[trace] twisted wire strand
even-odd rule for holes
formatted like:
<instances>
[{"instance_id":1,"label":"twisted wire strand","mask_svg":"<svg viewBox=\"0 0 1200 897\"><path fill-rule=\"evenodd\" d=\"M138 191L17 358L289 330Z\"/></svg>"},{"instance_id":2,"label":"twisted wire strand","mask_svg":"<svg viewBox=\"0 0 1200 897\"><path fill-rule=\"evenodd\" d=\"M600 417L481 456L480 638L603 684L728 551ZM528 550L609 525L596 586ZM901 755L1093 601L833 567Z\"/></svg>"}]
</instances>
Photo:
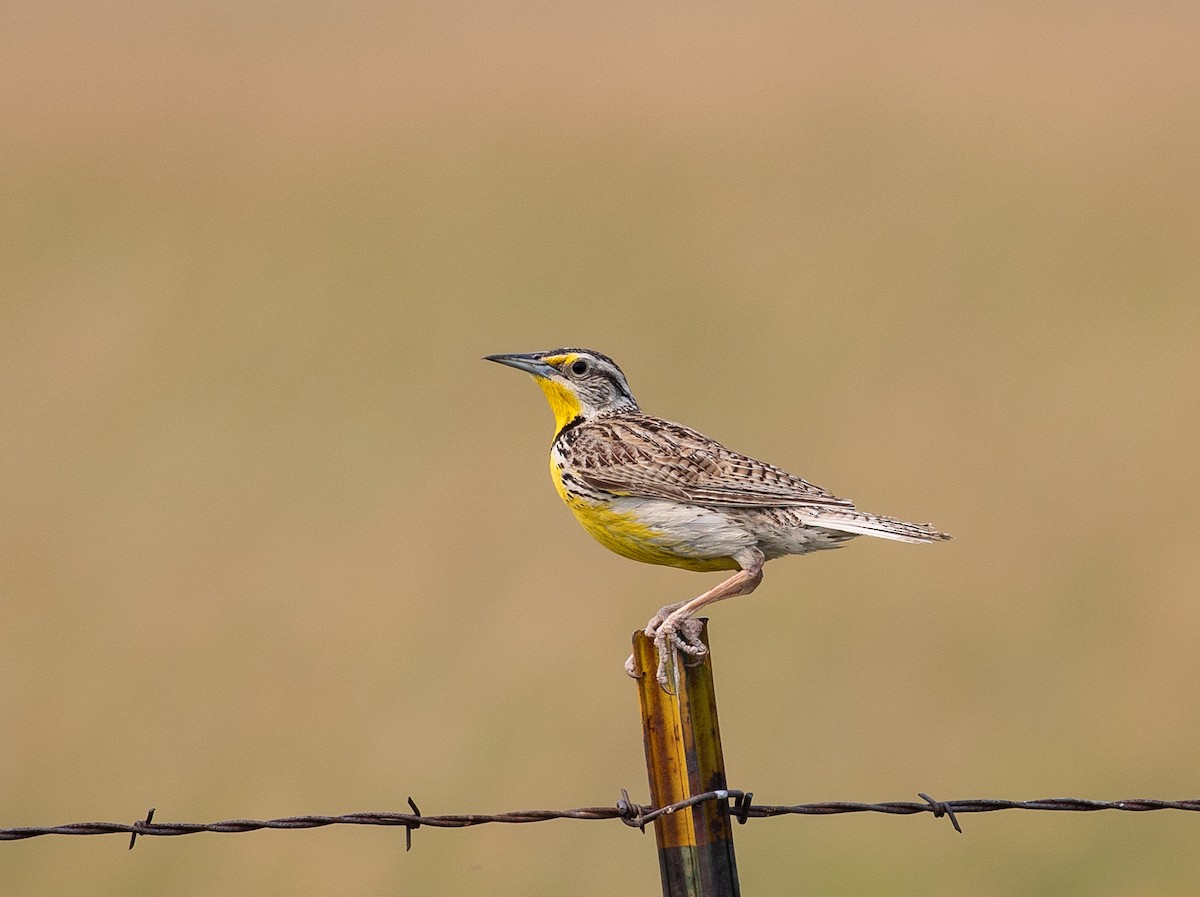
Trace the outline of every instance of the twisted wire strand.
<instances>
[{"instance_id":1,"label":"twisted wire strand","mask_svg":"<svg viewBox=\"0 0 1200 897\"><path fill-rule=\"evenodd\" d=\"M386 812L367 812L338 815L302 815L263 820L234 819L208 823L172 822L153 822L154 808L143 819L133 823L99 822L78 822L61 825L0 828L0 841L15 841L50 835L85 835L130 834L130 849L138 836L176 836L202 833L237 833L264 830L296 830L338 825L404 826L407 848L411 848L411 833L418 828L463 828L486 824L524 824L560 819L585 820L619 819L628 825L643 830L658 818L707 802L723 802L731 816L743 824L750 818L769 818L790 815L823 816L866 812L899 815L933 814L936 818L947 817L957 831L962 832L958 815L1006 810L1089 812L1108 810L1139 812L1166 810L1200 812L1200 799L1175 800L1143 799L1104 801L1075 798L1048 798L1024 801L1001 799L974 799L939 801L922 792L920 801L897 801L877 803L849 802L822 802L787 805L752 804L753 793L730 789L703 793L661 808L635 804L625 790L615 806L521 810L495 814L422 815L411 797L407 800L412 813Z\"/></svg>"}]
</instances>

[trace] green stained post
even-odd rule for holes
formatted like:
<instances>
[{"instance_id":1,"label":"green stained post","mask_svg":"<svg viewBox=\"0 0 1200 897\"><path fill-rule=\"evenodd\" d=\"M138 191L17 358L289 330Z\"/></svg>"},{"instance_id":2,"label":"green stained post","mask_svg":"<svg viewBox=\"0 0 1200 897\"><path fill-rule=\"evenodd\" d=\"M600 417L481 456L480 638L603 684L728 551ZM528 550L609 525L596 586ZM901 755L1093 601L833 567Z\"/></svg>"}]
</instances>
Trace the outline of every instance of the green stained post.
<instances>
[{"instance_id":1,"label":"green stained post","mask_svg":"<svg viewBox=\"0 0 1200 897\"><path fill-rule=\"evenodd\" d=\"M679 656L670 677L674 695L665 692L655 679L657 659L653 640L640 631L634 633L633 644L639 678L638 687L651 798L654 807L665 806L704 793L727 788L717 715L710 652L695 666L688 667ZM708 801L654 820L664 897L738 897L739 892L729 809L726 801ZM706 619L700 637L708 644Z\"/></svg>"}]
</instances>

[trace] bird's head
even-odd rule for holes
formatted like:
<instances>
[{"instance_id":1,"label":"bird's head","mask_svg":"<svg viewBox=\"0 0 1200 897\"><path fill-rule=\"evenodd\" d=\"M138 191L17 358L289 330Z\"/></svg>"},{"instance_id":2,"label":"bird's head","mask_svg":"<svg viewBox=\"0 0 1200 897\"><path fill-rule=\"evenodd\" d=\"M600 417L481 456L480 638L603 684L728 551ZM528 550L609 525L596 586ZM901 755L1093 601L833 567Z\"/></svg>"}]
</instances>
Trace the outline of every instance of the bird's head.
<instances>
[{"instance_id":1,"label":"bird's head","mask_svg":"<svg viewBox=\"0 0 1200 897\"><path fill-rule=\"evenodd\" d=\"M556 419L556 433L577 418L586 420L606 413L639 410L622 371L610 357L596 351L578 348L561 348L553 350L523 354L502 354L487 356L485 360L493 361L530 373L546 395Z\"/></svg>"}]
</instances>

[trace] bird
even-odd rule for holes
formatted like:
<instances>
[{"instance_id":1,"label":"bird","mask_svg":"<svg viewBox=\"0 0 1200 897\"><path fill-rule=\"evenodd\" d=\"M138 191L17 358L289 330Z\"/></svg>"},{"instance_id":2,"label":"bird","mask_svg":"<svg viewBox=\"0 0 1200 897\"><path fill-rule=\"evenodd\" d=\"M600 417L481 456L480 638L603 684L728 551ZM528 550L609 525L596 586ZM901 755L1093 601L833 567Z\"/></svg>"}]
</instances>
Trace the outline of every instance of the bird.
<instances>
[{"instance_id":1,"label":"bird","mask_svg":"<svg viewBox=\"0 0 1200 897\"><path fill-rule=\"evenodd\" d=\"M632 560L696 571L732 571L726 579L696 597L666 604L648 622L643 632L654 641L657 654L656 680L670 692L668 667L682 653L686 661L699 662L707 652L696 613L713 602L752 593L762 581L764 563L777 558L836 548L863 534L913 544L945 541L951 537L931 526L861 511L853 503L780 468L737 452L687 426L644 413L633 396L625 374L613 359L598 351L581 348L558 348L546 351L489 355L483 358L530 374L545 394L556 420L550 452L550 472L556 491L583 527L607 549ZM627 674L637 677L633 656L626 663Z\"/></svg>"}]
</instances>

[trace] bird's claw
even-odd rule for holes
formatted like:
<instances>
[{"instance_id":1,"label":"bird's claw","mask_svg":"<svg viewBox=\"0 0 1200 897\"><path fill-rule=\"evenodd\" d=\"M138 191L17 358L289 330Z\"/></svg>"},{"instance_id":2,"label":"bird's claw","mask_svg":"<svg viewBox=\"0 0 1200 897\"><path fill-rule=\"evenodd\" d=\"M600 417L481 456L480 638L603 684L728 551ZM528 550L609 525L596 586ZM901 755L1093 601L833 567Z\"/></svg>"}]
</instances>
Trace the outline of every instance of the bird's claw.
<instances>
[{"instance_id":1,"label":"bird's claw","mask_svg":"<svg viewBox=\"0 0 1200 897\"><path fill-rule=\"evenodd\" d=\"M635 657L632 653L625 662L624 667L625 672L630 678L637 679L641 678L641 674L639 674L637 670Z\"/></svg>"}]
</instances>

